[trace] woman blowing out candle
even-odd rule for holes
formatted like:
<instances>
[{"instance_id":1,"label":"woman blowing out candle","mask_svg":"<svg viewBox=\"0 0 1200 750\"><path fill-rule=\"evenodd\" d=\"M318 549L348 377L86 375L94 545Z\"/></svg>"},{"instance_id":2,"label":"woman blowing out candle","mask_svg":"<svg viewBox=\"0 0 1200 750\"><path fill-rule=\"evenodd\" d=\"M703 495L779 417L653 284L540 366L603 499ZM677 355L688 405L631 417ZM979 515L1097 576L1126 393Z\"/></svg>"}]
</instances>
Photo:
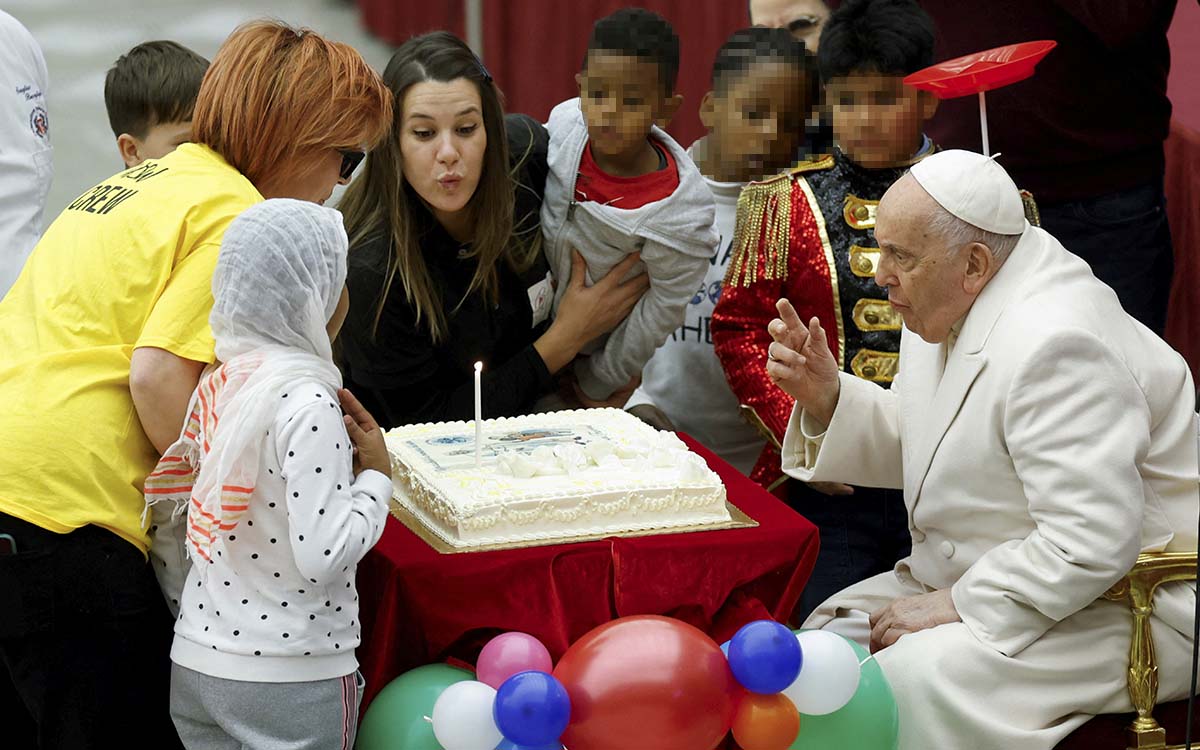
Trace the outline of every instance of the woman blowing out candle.
<instances>
[{"instance_id":1,"label":"woman blowing out candle","mask_svg":"<svg viewBox=\"0 0 1200 750\"><path fill-rule=\"evenodd\" d=\"M496 86L470 49L452 34L437 32L409 40L394 55L382 76L394 95L395 123L385 142L369 154L362 177L350 186L341 205L351 239L349 274L351 309L340 339L348 385L384 427L423 421L467 420L473 417L473 363L483 360L482 396L485 418L523 413L553 387L552 376L573 361L582 344L612 329L626 316L649 285L644 274L622 282L637 260L635 255L590 287L584 287L584 262L577 257L571 277L557 282L571 285L553 323L545 323L553 293L542 256L539 211L546 170L547 134L539 124L521 114L504 118Z\"/></svg>"}]
</instances>

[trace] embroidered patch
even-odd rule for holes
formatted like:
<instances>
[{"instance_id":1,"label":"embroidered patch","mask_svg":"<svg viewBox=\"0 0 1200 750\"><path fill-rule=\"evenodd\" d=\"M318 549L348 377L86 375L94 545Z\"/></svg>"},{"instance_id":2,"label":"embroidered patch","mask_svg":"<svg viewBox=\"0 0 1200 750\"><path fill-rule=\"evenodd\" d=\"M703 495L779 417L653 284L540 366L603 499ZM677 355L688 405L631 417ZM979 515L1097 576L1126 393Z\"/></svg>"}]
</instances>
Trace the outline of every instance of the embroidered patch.
<instances>
[{"instance_id":1,"label":"embroidered patch","mask_svg":"<svg viewBox=\"0 0 1200 750\"><path fill-rule=\"evenodd\" d=\"M532 312L532 326L536 326L549 318L552 308L555 287L553 274L547 272L546 277L527 289Z\"/></svg>"},{"instance_id":2,"label":"embroidered patch","mask_svg":"<svg viewBox=\"0 0 1200 750\"><path fill-rule=\"evenodd\" d=\"M40 138L44 139L47 137L49 128L48 115L45 109L41 106L37 106L31 111L30 118L30 126L33 133Z\"/></svg>"}]
</instances>

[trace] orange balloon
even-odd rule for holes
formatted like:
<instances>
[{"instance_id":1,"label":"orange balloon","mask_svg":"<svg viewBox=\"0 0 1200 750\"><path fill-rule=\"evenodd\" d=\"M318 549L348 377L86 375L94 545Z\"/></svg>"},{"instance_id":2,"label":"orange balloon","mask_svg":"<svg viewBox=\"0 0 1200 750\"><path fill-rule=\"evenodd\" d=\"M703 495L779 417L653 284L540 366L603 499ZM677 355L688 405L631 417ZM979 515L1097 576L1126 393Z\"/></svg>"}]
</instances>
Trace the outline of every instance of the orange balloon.
<instances>
[{"instance_id":1,"label":"orange balloon","mask_svg":"<svg viewBox=\"0 0 1200 750\"><path fill-rule=\"evenodd\" d=\"M786 750L798 737L800 726L799 714L791 700L782 694L759 694L747 692L736 710L732 726L733 736L743 750Z\"/></svg>"}]
</instances>

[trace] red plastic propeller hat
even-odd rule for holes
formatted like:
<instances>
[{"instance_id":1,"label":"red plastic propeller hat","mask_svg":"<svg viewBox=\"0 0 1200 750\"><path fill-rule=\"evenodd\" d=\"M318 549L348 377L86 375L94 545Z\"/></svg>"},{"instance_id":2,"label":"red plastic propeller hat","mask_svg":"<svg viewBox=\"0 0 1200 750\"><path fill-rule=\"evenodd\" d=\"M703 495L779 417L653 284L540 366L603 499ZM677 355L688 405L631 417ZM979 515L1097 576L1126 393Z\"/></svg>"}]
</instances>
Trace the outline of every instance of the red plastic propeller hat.
<instances>
[{"instance_id":1,"label":"red plastic propeller hat","mask_svg":"<svg viewBox=\"0 0 1200 750\"><path fill-rule=\"evenodd\" d=\"M941 99L955 98L996 89L1025 79L1033 75L1035 67L1058 43L1052 40L1038 40L1003 46L945 61L912 74L904 78L904 83L913 87L931 92Z\"/></svg>"}]
</instances>

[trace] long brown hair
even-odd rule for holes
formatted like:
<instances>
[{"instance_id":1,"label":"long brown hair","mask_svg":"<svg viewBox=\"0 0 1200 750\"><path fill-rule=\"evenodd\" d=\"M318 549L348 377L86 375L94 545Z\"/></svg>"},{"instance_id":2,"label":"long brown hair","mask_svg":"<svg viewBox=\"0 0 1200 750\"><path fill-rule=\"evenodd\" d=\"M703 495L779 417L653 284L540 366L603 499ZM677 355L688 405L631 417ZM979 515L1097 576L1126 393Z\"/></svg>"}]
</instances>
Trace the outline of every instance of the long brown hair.
<instances>
[{"instance_id":1,"label":"long brown hair","mask_svg":"<svg viewBox=\"0 0 1200 750\"><path fill-rule=\"evenodd\" d=\"M295 178L312 169L311 155L323 149L372 147L391 131L392 96L380 78L352 47L328 40L310 30L291 27L281 22L264 20L246 23L236 29L219 49L200 86L193 117L192 140L209 146L262 191L264 184Z\"/></svg>"},{"instance_id":2,"label":"long brown hair","mask_svg":"<svg viewBox=\"0 0 1200 750\"><path fill-rule=\"evenodd\" d=\"M371 333L375 333L392 284L398 276L408 303L415 308L417 324L426 326L436 344L447 336L447 303L435 288L419 242L418 205L406 187L400 143L405 95L413 85L428 81L449 82L464 78L474 83L481 99L483 126L488 137L479 184L464 208L474 229L469 254L478 264L465 296L479 292L495 303L499 295L498 264L504 262L521 269L531 260L534 249L513 239L514 183L509 171L509 158L501 94L469 46L449 32L440 31L411 38L398 49L384 70L383 79L393 95L393 127L385 139L368 155L362 175L351 184L340 203L352 249L387 232L390 250ZM448 301L456 309L462 300Z\"/></svg>"}]
</instances>

